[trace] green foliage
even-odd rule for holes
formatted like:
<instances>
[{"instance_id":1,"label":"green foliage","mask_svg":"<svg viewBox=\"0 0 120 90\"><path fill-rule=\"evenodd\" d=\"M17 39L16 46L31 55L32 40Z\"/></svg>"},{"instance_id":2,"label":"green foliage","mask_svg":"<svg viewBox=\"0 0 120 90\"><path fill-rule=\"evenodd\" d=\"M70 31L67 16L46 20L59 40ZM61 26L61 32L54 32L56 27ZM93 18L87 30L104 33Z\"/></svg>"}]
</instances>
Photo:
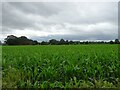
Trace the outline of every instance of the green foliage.
<instances>
[{"instance_id":1,"label":"green foliage","mask_svg":"<svg viewBox=\"0 0 120 90\"><path fill-rule=\"evenodd\" d=\"M26 88L24 87L33 88L104 88L108 87L111 88L120 87L120 69L119 71L120 64L120 60L118 60L118 45L110 45L106 44L108 45L61 45L63 46L58 45L54 45L34 46L3 46L2 49L3 50L2 55L2 74L3 80L2 84L4 88L11 88L9 87L15 88L19 87L20 88Z\"/></svg>"},{"instance_id":2,"label":"green foliage","mask_svg":"<svg viewBox=\"0 0 120 90\"><path fill-rule=\"evenodd\" d=\"M5 37L5 44L10 45L38 45L39 44L36 40L34 41L30 39L29 39L26 37L25 36L17 37L13 35L9 35L9 37L8 35L6 39Z\"/></svg>"}]
</instances>

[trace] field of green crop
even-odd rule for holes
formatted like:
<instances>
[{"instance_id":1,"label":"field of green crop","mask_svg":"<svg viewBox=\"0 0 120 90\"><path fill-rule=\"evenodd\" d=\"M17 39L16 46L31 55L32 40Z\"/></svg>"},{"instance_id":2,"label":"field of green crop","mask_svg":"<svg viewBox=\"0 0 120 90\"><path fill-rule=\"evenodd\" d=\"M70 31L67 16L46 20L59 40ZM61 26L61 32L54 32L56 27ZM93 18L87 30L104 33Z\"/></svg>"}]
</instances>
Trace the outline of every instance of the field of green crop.
<instances>
[{"instance_id":1,"label":"field of green crop","mask_svg":"<svg viewBox=\"0 0 120 90\"><path fill-rule=\"evenodd\" d=\"M100 87L101 88L110 87L114 88L116 87L120 87L120 61L118 58L118 45L112 45L106 44L108 45L53 45L33 46L3 46L2 49L2 79L3 77L2 82L3 88L18 88L16 87L23 88L53 88L57 87L66 88L86 88L90 87L92 88L96 88Z\"/></svg>"}]
</instances>

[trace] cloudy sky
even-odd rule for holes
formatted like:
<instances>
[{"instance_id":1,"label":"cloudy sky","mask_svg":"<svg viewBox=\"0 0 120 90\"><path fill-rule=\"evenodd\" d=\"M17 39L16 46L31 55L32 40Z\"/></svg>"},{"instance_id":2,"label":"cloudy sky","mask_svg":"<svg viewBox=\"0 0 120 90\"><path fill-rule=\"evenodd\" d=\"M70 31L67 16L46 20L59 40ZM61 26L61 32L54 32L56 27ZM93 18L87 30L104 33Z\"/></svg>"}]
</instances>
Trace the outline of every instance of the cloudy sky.
<instances>
[{"instance_id":1,"label":"cloudy sky","mask_svg":"<svg viewBox=\"0 0 120 90\"><path fill-rule=\"evenodd\" d=\"M64 39L71 40L113 40L118 37L118 3L116 2L67 2L6 2L2 3L2 34L0 35L0 39L2 39L2 40L8 36L6 35L26 36L31 39L40 41L44 40L45 41L53 38L58 40L62 38Z\"/></svg>"}]
</instances>

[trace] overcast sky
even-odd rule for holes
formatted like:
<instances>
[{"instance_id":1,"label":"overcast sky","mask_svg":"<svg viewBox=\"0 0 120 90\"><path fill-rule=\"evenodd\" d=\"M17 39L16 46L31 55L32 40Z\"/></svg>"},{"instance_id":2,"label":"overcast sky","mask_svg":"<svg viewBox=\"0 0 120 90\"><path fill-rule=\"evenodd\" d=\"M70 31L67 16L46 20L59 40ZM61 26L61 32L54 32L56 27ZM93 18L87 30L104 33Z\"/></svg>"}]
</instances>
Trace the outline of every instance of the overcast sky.
<instances>
[{"instance_id":1,"label":"overcast sky","mask_svg":"<svg viewBox=\"0 0 120 90\"><path fill-rule=\"evenodd\" d=\"M118 3L116 2L96 2L98 3L92 2L66 2L32 2L5 2L3 3L2 4L2 34L0 35L0 39L3 39L7 37L7 35L23 36L27 36L29 38L40 41L44 40L45 41L53 38L56 39L61 39L61 38L69 40L113 40L118 37Z\"/></svg>"}]
</instances>

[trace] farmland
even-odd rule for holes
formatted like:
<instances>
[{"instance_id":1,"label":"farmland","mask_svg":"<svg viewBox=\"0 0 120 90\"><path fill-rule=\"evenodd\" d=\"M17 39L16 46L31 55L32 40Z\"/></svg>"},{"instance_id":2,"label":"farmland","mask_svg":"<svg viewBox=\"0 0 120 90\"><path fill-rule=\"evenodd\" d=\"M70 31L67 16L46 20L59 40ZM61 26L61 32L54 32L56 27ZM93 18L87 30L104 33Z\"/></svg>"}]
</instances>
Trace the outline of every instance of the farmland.
<instances>
[{"instance_id":1,"label":"farmland","mask_svg":"<svg viewBox=\"0 0 120 90\"><path fill-rule=\"evenodd\" d=\"M50 45L36 46L38 45L32 46L3 46L2 49L2 79L3 77L2 82L3 88L18 88L16 87L23 88L53 88L57 87L66 88L86 88L90 87L92 88L96 88L100 87L101 88L110 87L114 88L116 87L120 87L120 61L118 58L118 45L114 45L104 44L105 45L99 44L100 45L95 44L93 45Z\"/></svg>"}]
</instances>

